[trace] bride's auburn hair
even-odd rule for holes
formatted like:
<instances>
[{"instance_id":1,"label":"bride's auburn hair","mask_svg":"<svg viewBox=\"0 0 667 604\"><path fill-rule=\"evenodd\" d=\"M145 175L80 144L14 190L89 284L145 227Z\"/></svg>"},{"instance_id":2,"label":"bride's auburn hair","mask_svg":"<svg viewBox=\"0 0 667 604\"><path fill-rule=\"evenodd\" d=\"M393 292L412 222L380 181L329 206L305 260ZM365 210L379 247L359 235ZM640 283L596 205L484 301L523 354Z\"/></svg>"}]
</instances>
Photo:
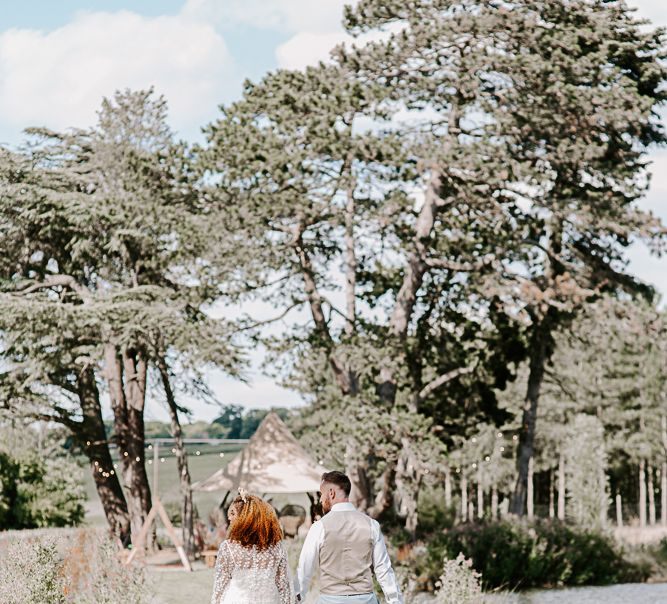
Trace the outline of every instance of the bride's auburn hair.
<instances>
[{"instance_id":1,"label":"bride's auburn hair","mask_svg":"<svg viewBox=\"0 0 667 604\"><path fill-rule=\"evenodd\" d=\"M273 507L259 497L252 495L244 495L243 497L239 496L230 505L234 506L237 516L231 524L228 531L228 539L245 547L255 546L259 549L265 549L279 543L283 538L283 532L276 513Z\"/></svg>"}]
</instances>

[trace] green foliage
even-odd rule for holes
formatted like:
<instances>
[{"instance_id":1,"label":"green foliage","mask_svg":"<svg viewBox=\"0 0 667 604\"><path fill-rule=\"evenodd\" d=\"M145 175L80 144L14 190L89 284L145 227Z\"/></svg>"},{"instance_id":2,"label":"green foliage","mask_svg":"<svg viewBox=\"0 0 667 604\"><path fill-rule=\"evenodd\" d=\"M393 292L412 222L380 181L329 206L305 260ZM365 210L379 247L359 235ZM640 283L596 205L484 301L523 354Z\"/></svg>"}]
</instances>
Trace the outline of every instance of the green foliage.
<instances>
[{"instance_id":1,"label":"green foliage","mask_svg":"<svg viewBox=\"0 0 667 604\"><path fill-rule=\"evenodd\" d=\"M610 536L600 532L571 527L555 522L536 522L531 524L515 522L500 522L487 524L463 526L448 531L427 543L429 568L434 573L443 557L454 558L460 553L472 559L474 568L481 573L485 588L521 588L552 586L601 585L616 583L644 581L648 576L651 570L628 560Z\"/></svg>"},{"instance_id":2,"label":"green foliage","mask_svg":"<svg viewBox=\"0 0 667 604\"><path fill-rule=\"evenodd\" d=\"M566 485L569 498L568 514L573 520L582 526L605 526L607 519L607 513L610 502L606 473L608 468L607 453L605 448L604 427L599 419L591 415L577 414L569 427L569 438L565 441L566 461Z\"/></svg>"},{"instance_id":3,"label":"green foliage","mask_svg":"<svg viewBox=\"0 0 667 604\"><path fill-rule=\"evenodd\" d=\"M277 413L283 421L287 420L293 414L289 409L283 408L257 409L247 409L238 405L227 405L222 408L222 412L220 416L213 420L213 427L219 426L223 435L219 438L240 439L249 439L254 434L261 423L268 413L273 412Z\"/></svg>"},{"instance_id":4,"label":"green foliage","mask_svg":"<svg viewBox=\"0 0 667 604\"><path fill-rule=\"evenodd\" d=\"M0 446L0 529L16 529L75 526L83 521L85 510L83 504L85 500L85 493L83 485L82 468L61 449L47 446L39 448L37 435L32 433L32 428L26 428L20 438L11 438L12 431L5 429L1 432L6 439Z\"/></svg>"}]
</instances>

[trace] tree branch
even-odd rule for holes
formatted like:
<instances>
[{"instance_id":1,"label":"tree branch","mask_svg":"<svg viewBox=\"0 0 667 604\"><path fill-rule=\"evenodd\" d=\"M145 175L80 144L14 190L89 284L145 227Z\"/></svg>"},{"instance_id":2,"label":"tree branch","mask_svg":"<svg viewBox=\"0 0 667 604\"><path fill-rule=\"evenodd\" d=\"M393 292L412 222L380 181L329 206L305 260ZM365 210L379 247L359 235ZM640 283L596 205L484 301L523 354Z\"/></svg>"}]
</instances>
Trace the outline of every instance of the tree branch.
<instances>
[{"instance_id":1,"label":"tree branch","mask_svg":"<svg viewBox=\"0 0 667 604\"><path fill-rule=\"evenodd\" d=\"M64 287L68 288L77 294L84 303L89 302L92 300L91 292L85 287L78 283L74 277L67 275L52 275L43 281L35 283L22 289L17 291L17 293L24 294L32 293L41 289L47 289L55 287Z\"/></svg>"},{"instance_id":2,"label":"tree branch","mask_svg":"<svg viewBox=\"0 0 667 604\"><path fill-rule=\"evenodd\" d=\"M425 260L425 264L430 268L443 269L461 272L471 272L478 271L491 264L495 261L496 257L492 254L488 254L476 262L461 262L451 261L443 259L429 258Z\"/></svg>"},{"instance_id":3,"label":"tree branch","mask_svg":"<svg viewBox=\"0 0 667 604\"><path fill-rule=\"evenodd\" d=\"M442 375L433 380L429 383L418 393L417 398L418 402L422 402L438 388L462 375L470 374L474 371L477 365L477 360L468 366L457 368Z\"/></svg>"}]
</instances>

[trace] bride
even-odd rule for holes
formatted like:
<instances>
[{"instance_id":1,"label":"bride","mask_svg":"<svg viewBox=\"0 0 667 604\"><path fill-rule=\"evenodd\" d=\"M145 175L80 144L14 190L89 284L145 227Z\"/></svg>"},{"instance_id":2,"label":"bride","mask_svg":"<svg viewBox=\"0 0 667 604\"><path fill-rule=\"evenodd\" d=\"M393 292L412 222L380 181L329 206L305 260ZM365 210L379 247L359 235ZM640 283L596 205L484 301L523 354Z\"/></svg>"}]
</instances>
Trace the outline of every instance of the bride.
<instances>
[{"instance_id":1,"label":"bride","mask_svg":"<svg viewBox=\"0 0 667 604\"><path fill-rule=\"evenodd\" d=\"M221 544L217 557L214 586L211 604L294 604L295 598L288 568L287 555L282 543L282 530L274 509L260 498L239 489L239 495L231 504L228 511L229 522L228 539Z\"/></svg>"}]
</instances>

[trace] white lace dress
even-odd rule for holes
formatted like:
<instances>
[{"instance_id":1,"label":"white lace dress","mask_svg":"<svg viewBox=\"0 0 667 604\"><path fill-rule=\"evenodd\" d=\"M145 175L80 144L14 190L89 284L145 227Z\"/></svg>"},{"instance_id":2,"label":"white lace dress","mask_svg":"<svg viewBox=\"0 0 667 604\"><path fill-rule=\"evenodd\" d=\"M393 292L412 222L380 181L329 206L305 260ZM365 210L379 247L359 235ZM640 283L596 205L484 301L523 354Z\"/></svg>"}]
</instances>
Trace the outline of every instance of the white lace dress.
<instances>
[{"instance_id":1,"label":"white lace dress","mask_svg":"<svg viewBox=\"0 0 667 604\"><path fill-rule=\"evenodd\" d=\"M221 544L218 552L216 564L214 586L211 604L293 604L295 600L294 590L290 576L286 551L281 543L262 550L255 547L245 547L235 542L226 541Z\"/></svg>"}]
</instances>

